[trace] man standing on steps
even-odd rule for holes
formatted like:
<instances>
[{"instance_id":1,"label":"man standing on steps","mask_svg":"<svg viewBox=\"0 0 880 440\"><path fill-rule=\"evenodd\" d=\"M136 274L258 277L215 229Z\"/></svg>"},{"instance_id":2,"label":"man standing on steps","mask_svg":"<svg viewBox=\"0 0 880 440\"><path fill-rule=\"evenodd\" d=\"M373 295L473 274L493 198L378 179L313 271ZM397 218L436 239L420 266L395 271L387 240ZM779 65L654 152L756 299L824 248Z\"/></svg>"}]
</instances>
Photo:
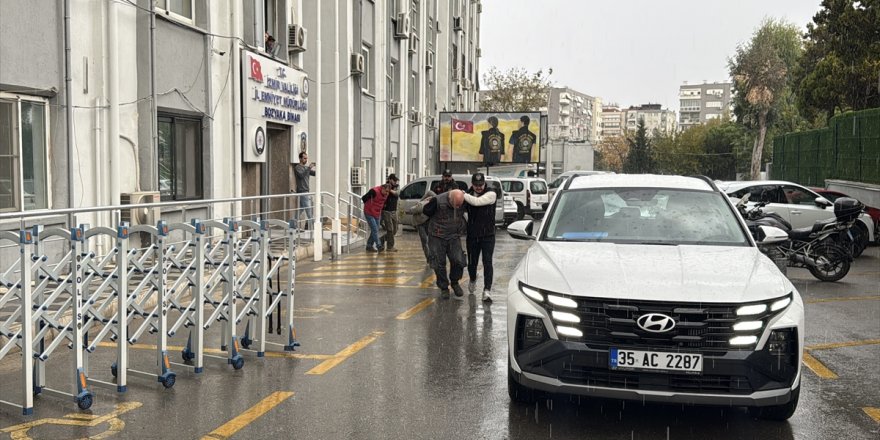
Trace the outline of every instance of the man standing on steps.
<instances>
[{"instance_id":1,"label":"man standing on steps","mask_svg":"<svg viewBox=\"0 0 880 440\"><path fill-rule=\"evenodd\" d=\"M384 184L370 189L362 198L364 205L364 212L366 220L370 228L370 235L367 241L366 248L366 252L376 252L384 250L379 235L379 226L384 205L390 191L390 185Z\"/></svg>"},{"instance_id":2,"label":"man standing on steps","mask_svg":"<svg viewBox=\"0 0 880 440\"><path fill-rule=\"evenodd\" d=\"M301 194L310 192L309 181L309 176L315 176L315 163L308 164L308 155L304 150L298 154L300 162L294 166L295 182L295 187L294 192ZM310 195L302 195L297 197L298 203L298 208L295 212L295 217L299 223L300 214L305 214L306 218L305 229L308 229L312 221L312 200Z\"/></svg>"},{"instance_id":3,"label":"man standing on steps","mask_svg":"<svg viewBox=\"0 0 880 440\"><path fill-rule=\"evenodd\" d=\"M483 271L483 285L482 302L492 302L491 293L493 277L493 258L495 243L495 216L497 193L493 190L487 190L487 185L484 174L477 172L472 177L472 185L465 197L466 211L468 215L467 228L467 249L469 281L469 293L475 295L477 275L477 267L482 253Z\"/></svg>"},{"instance_id":4,"label":"man standing on steps","mask_svg":"<svg viewBox=\"0 0 880 440\"><path fill-rule=\"evenodd\" d=\"M466 226L463 217L464 192L458 189L454 189L438 195L429 201L425 206L423 212L430 217L428 221L429 244L437 285L440 289L441 298L448 299L450 286L457 297L461 297L465 294L459 283L467 263L461 245L460 237ZM446 263L447 257L451 266L448 277L446 271Z\"/></svg>"},{"instance_id":5,"label":"man standing on steps","mask_svg":"<svg viewBox=\"0 0 880 440\"><path fill-rule=\"evenodd\" d=\"M385 231L385 250L389 252L397 252L395 245L395 235L397 234L399 222L397 217L399 178L393 173L388 176L386 185L390 187L389 193L384 205L382 213L381 222L382 229Z\"/></svg>"}]
</instances>

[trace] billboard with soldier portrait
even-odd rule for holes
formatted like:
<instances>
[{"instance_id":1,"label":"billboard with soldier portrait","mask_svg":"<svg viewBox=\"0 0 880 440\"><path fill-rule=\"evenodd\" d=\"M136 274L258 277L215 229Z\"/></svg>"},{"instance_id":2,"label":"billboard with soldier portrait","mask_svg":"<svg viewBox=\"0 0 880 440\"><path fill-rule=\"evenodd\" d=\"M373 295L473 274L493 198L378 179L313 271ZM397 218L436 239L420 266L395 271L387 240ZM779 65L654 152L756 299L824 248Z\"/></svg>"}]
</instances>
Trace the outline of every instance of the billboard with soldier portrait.
<instances>
[{"instance_id":1,"label":"billboard with soldier portrait","mask_svg":"<svg viewBox=\"0 0 880 440\"><path fill-rule=\"evenodd\" d=\"M440 162L476 162L488 165L518 163L535 163L539 161L540 153L540 113L534 112L500 113L492 112L440 112Z\"/></svg>"}]
</instances>

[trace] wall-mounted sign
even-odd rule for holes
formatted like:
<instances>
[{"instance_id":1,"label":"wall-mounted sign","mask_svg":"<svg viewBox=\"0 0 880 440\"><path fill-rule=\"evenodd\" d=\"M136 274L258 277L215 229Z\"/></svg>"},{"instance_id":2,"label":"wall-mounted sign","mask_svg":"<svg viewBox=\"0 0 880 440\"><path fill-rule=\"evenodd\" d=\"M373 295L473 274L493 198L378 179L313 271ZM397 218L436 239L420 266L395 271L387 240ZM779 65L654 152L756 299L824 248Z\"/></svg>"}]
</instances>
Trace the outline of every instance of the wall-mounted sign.
<instances>
[{"instance_id":1,"label":"wall-mounted sign","mask_svg":"<svg viewBox=\"0 0 880 440\"><path fill-rule=\"evenodd\" d=\"M268 122L290 126L291 133L306 133L308 128L307 118L308 106L308 79L305 73L257 53L242 50L242 104L243 111L242 115L245 133L251 133L253 141L245 143L251 144L252 148L243 147L243 161L248 162L265 162L267 158L266 126ZM295 151L297 146L290 148Z\"/></svg>"}]
</instances>

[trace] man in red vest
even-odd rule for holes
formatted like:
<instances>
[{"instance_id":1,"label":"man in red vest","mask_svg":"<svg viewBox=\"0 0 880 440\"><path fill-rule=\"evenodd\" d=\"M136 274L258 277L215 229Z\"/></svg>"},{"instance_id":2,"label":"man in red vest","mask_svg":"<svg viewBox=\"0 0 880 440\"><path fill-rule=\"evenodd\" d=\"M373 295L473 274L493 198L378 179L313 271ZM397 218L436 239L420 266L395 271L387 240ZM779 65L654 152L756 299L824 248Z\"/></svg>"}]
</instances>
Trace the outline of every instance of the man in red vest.
<instances>
[{"instance_id":1,"label":"man in red vest","mask_svg":"<svg viewBox=\"0 0 880 440\"><path fill-rule=\"evenodd\" d=\"M389 193L391 190L390 185L384 184L370 189L362 198L366 220L370 228L370 235L367 241L366 248L366 252L377 252L384 249L379 236L379 227L381 219L382 211Z\"/></svg>"}]
</instances>

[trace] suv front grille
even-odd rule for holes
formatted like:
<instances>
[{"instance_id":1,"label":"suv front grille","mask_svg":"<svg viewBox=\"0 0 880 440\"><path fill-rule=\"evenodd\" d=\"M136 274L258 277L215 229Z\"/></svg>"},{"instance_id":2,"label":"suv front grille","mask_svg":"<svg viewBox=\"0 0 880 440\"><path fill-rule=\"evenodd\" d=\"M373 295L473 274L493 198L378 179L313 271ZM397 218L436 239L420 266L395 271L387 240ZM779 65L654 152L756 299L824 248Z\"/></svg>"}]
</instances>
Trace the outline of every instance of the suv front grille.
<instances>
[{"instance_id":1,"label":"suv front grille","mask_svg":"<svg viewBox=\"0 0 880 440\"><path fill-rule=\"evenodd\" d=\"M558 378L565 383L611 388L672 391L694 393L747 394L752 393L753 389L747 377L730 375L693 375L618 371L600 368L594 368L583 366L567 365Z\"/></svg>"},{"instance_id":2,"label":"suv front grille","mask_svg":"<svg viewBox=\"0 0 880 440\"><path fill-rule=\"evenodd\" d=\"M602 298L584 298L568 296L577 302L577 310L556 307L550 304L543 304L550 311L555 310L575 313L581 320L576 324L564 324L578 329L584 333L582 338L568 338L560 336L561 340L580 341L585 342L590 348L605 348L614 347L657 350L666 349L676 351L683 350L702 353L721 355L730 350L752 350L754 346L731 347L729 341L734 336L733 325L743 319L738 319L736 311L740 305L730 304L686 303L624 300ZM640 328L635 321L646 313L660 313L672 317L677 325L670 331L665 333L651 333ZM764 319L760 315L747 320Z\"/></svg>"}]
</instances>

